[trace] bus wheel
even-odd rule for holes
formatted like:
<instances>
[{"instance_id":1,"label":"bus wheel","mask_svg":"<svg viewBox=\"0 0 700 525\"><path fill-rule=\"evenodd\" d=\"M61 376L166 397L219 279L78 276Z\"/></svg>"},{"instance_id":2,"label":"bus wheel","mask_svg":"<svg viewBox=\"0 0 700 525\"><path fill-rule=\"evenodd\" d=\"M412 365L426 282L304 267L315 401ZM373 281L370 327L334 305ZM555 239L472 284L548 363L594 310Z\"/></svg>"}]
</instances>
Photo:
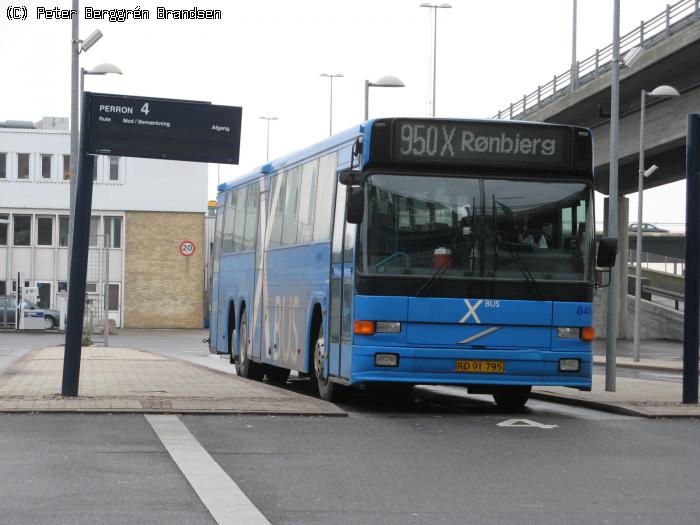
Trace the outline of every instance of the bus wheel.
<instances>
[{"instance_id":1,"label":"bus wheel","mask_svg":"<svg viewBox=\"0 0 700 525\"><path fill-rule=\"evenodd\" d=\"M517 386L515 387L498 387L493 392L493 397L498 407L498 408L506 410L521 410L528 401L532 386Z\"/></svg>"},{"instance_id":2,"label":"bus wheel","mask_svg":"<svg viewBox=\"0 0 700 525\"><path fill-rule=\"evenodd\" d=\"M285 384L289 377L290 373L289 369L279 367L271 365L267 365L265 370L265 374L267 378L270 383L281 384Z\"/></svg>"},{"instance_id":3,"label":"bus wheel","mask_svg":"<svg viewBox=\"0 0 700 525\"><path fill-rule=\"evenodd\" d=\"M240 354L236 364L236 371L239 376L249 379L259 381L263 378L265 371L262 365L253 361L249 355L249 343L247 329L247 321L245 315L243 315L239 327L240 334L239 341Z\"/></svg>"},{"instance_id":4,"label":"bus wheel","mask_svg":"<svg viewBox=\"0 0 700 525\"><path fill-rule=\"evenodd\" d=\"M323 366L326 356L326 352L323 334L323 324L320 324L314 347L314 372L318 393L320 398L326 401L333 402L342 402L347 400L349 390L348 388L333 382L328 379L323 377Z\"/></svg>"}]
</instances>

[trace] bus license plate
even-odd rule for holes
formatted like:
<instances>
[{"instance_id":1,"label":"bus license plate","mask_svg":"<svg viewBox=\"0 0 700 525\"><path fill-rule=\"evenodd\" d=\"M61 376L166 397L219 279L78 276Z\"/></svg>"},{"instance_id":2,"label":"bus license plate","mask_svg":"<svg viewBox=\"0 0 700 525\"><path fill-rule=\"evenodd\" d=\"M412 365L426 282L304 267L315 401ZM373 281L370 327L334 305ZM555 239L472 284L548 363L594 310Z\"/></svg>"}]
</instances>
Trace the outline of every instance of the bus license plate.
<instances>
[{"instance_id":1,"label":"bus license plate","mask_svg":"<svg viewBox=\"0 0 700 525\"><path fill-rule=\"evenodd\" d=\"M504 361L465 360L456 360L456 372L469 373L504 373Z\"/></svg>"}]
</instances>

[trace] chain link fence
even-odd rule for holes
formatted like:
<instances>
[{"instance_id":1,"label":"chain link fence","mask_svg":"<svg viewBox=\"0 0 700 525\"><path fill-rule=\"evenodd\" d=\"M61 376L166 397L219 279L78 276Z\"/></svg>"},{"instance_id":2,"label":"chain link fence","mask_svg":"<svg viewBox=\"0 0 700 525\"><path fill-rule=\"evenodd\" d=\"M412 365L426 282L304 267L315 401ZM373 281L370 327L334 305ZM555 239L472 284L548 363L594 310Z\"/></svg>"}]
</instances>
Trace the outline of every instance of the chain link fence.
<instances>
[{"instance_id":1,"label":"chain link fence","mask_svg":"<svg viewBox=\"0 0 700 525\"><path fill-rule=\"evenodd\" d=\"M83 324L83 340L93 345L108 346L111 329L108 316L109 292L109 235L90 235L89 242L89 250L86 279L86 285L85 308Z\"/></svg>"}]
</instances>

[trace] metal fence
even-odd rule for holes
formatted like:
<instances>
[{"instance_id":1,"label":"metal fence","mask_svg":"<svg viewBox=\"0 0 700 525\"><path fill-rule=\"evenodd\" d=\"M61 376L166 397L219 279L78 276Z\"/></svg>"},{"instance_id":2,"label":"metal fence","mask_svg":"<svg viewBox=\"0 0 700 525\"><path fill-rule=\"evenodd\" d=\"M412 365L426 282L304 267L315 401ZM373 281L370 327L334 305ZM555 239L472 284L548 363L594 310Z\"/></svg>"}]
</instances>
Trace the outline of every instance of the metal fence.
<instances>
[{"instance_id":1,"label":"metal fence","mask_svg":"<svg viewBox=\"0 0 700 525\"><path fill-rule=\"evenodd\" d=\"M101 235L90 235L89 246L89 252L86 279L87 284L85 302L85 310L83 324L83 338L89 338L90 344L108 346L109 336L111 330L108 317L109 293L109 236Z\"/></svg>"},{"instance_id":2,"label":"metal fence","mask_svg":"<svg viewBox=\"0 0 700 525\"><path fill-rule=\"evenodd\" d=\"M572 92L577 88L590 82L612 69L612 59L613 45L611 44L601 49L597 49L595 53L559 75L555 75L551 81L539 87L534 91L511 103L491 118L495 119L511 119L522 120L528 115ZM620 55L622 63L635 49L643 51L668 38L675 33L700 20L700 0L682 0L672 5L667 5L665 10L656 16L646 21L642 21L637 28L620 37Z\"/></svg>"}]
</instances>

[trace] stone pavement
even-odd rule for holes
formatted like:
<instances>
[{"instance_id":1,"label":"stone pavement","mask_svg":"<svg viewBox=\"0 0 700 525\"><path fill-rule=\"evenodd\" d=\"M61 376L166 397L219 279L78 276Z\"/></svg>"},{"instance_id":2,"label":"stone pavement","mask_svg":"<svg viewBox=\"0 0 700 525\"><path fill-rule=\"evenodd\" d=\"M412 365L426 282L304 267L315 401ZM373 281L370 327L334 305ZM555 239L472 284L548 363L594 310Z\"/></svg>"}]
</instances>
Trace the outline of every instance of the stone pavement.
<instances>
[{"instance_id":1,"label":"stone pavement","mask_svg":"<svg viewBox=\"0 0 700 525\"><path fill-rule=\"evenodd\" d=\"M545 400L588 407L612 412L645 417L700 417L700 404L682 404L682 382L662 381L622 377L618 374L616 378L616 392L605 392L605 377L600 366L595 366L594 371L592 392L586 392L560 387L537 387L533 389L533 397ZM630 368L641 370L682 373L682 363L675 361L656 359L644 359L636 364L631 358L619 357L616 360L618 368ZM605 365L605 358L601 356L594 356L595 365Z\"/></svg>"},{"instance_id":2,"label":"stone pavement","mask_svg":"<svg viewBox=\"0 0 700 525\"><path fill-rule=\"evenodd\" d=\"M87 347L82 349L79 396L74 398L60 396L63 365L63 347L50 347L31 351L0 376L0 412L180 413L197 413L344 416L345 412L330 403L269 385L241 378L175 359L170 359L146 351L113 347Z\"/></svg>"}]
</instances>

